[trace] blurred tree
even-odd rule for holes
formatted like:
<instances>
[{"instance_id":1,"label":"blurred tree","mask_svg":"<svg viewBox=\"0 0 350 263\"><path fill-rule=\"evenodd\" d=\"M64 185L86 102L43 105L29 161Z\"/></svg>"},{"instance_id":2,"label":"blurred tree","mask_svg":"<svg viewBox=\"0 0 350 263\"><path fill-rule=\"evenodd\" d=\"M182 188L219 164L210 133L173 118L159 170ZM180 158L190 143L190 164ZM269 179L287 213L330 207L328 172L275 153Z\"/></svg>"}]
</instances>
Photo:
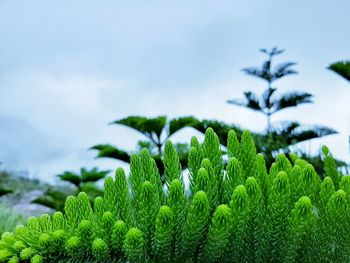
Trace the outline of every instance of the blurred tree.
<instances>
[{"instance_id":1,"label":"blurred tree","mask_svg":"<svg viewBox=\"0 0 350 263\"><path fill-rule=\"evenodd\" d=\"M67 182L73 187L73 191L68 190L64 191L59 189L50 187L45 193L45 195L38 198L32 202L35 203L47 206L56 210L63 210L64 206L65 199L71 194L75 195L83 191L88 194L88 196L91 202L98 196L102 195L102 190L96 183L100 180L106 177L110 171L106 170L100 171L96 167L89 170L85 168L81 168L79 173L72 172L70 171L66 171L56 176L63 182Z\"/></svg>"},{"instance_id":2,"label":"blurred tree","mask_svg":"<svg viewBox=\"0 0 350 263\"><path fill-rule=\"evenodd\" d=\"M7 195L5 194L13 193L13 190L4 188L0 188L0 196Z\"/></svg>"},{"instance_id":3,"label":"blurred tree","mask_svg":"<svg viewBox=\"0 0 350 263\"><path fill-rule=\"evenodd\" d=\"M7 195L5 194L13 193L13 190L1 185L0 183L0 196ZM8 173L4 170L0 170L0 178L3 178L5 174L7 177L8 175ZM3 162L0 162L0 166L2 163Z\"/></svg>"},{"instance_id":4,"label":"blurred tree","mask_svg":"<svg viewBox=\"0 0 350 263\"><path fill-rule=\"evenodd\" d=\"M260 68L256 67L244 68L242 71L251 76L254 76L267 82L267 87L263 94L260 96L251 91L244 92L244 99L233 99L226 101L229 103L263 113L266 117L267 121L267 130L271 131L271 116L276 113L284 109L297 106L304 103L311 103L312 94L302 92L292 92L286 93L276 96L276 88L272 86L273 82L288 75L297 74L297 71L291 68L297 63L293 62L287 62L279 64L272 69L272 59L277 55L283 53L283 51L275 47L270 50L262 49L260 51L266 54L268 58Z\"/></svg>"},{"instance_id":5,"label":"blurred tree","mask_svg":"<svg viewBox=\"0 0 350 263\"><path fill-rule=\"evenodd\" d=\"M205 132L209 127L213 129L218 136L221 144L225 146L226 147L228 134L230 130L234 130L235 131L237 136L240 138L243 132L241 128L236 125L232 124L228 124L224 122L215 120L203 119L205 120L198 120L190 125L191 127L204 134Z\"/></svg>"},{"instance_id":6,"label":"blurred tree","mask_svg":"<svg viewBox=\"0 0 350 263\"><path fill-rule=\"evenodd\" d=\"M168 120L166 116L160 116L152 118L148 118L139 116L130 116L113 122L110 124L116 124L125 126L138 132L144 136L147 140L141 140L137 142L137 151L143 148L147 148L150 152L156 163L161 173L164 171L163 161L162 160L164 145L166 141L178 131L186 127L192 127L199 123L198 119L191 116L182 117ZM105 157L120 160L129 163L132 151L125 151L109 144L99 144L89 148L98 151L97 158ZM187 157L189 149L188 144L176 143L174 146L178 153L182 167L187 167Z\"/></svg>"},{"instance_id":7,"label":"blurred tree","mask_svg":"<svg viewBox=\"0 0 350 263\"><path fill-rule=\"evenodd\" d=\"M343 77L347 80L350 81L350 61L339 61L341 62L337 62L332 64L327 68L333 71ZM350 135L349 137L349 153L350 151ZM349 168L349 167L350 166L346 167Z\"/></svg>"},{"instance_id":8,"label":"blurred tree","mask_svg":"<svg viewBox=\"0 0 350 263\"><path fill-rule=\"evenodd\" d=\"M272 62L275 56L279 55L285 51L275 47L270 50L266 49L259 50L267 56L267 60L263 62L262 67L254 67L244 68L242 71L251 76L256 77L266 82L267 86L261 97L252 91L245 91L243 99L232 99L227 101L228 103L262 113L266 116L267 125L265 134L258 136L257 144L268 159L272 161L272 157L273 153L282 152L289 152L289 146L293 145L297 143L337 133L334 129L318 125L312 126L304 126L295 121L285 121L272 125L271 120L273 115L283 110L305 104L312 103L312 94L305 92L295 91L283 93L278 93L276 87L274 87L274 82L286 76L297 74L297 72L293 67L297 64L294 62L286 62L278 64L274 67Z\"/></svg>"},{"instance_id":9,"label":"blurred tree","mask_svg":"<svg viewBox=\"0 0 350 263\"><path fill-rule=\"evenodd\" d=\"M80 169L80 173L75 173L70 171L66 171L58 176L62 181L68 182L76 186L76 188L80 191L84 191L84 190L89 184L94 183L106 177L106 175L111 171L107 170L100 171L95 167L89 170L88 171L85 167Z\"/></svg>"},{"instance_id":10,"label":"blurred tree","mask_svg":"<svg viewBox=\"0 0 350 263\"><path fill-rule=\"evenodd\" d=\"M297 64L294 62L286 62L273 66L272 61L274 57L284 52L276 47L269 50L263 49L259 50L268 57L261 67L253 67L242 69L245 73L263 80L268 84L261 96L251 91L244 92L244 99L233 99L228 101L228 103L247 108L261 113L266 116L267 123L266 132L252 134L256 144L258 152L262 152L265 156L268 164L271 164L275 155L280 152L288 153L291 145L301 142L337 133L334 129L318 125L308 126L302 125L295 121L285 121L271 125L271 117L282 110L313 102L311 94L297 91L284 93L278 93L277 88L272 85L277 80L290 75L297 74L297 71L293 67ZM190 116L168 120L166 116L161 116L150 118L135 116L130 116L110 123L122 125L135 130L143 135L146 139L137 142L137 150L143 148L147 148L154 158L161 173L165 170L162 162L163 155L164 143L176 132L186 127L191 127L202 133L209 127L213 128L219 137L221 145L226 146L227 137L229 130L234 129L239 139L243 130L239 127L219 121L213 120L198 120L197 118ZM125 151L109 144L99 144L90 148L98 151L97 158L106 157L120 160L129 163L132 151ZM189 148L187 144L173 144L180 155L180 161L183 168L187 167L186 158L188 154ZM316 164L322 163L322 160L316 160L317 157L310 157L309 160ZM302 155L304 159L308 159L306 154L299 151ZM323 170L323 167L315 167L318 171Z\"/></svg>"},{"instance_id":11,"label":"blurred tree","mask_svg":"<svg viewBox=\"0 0 350 263\"><path fill-rule=\"evenodd\" d=\"M347 80L350 81L350 61L339 61L341 62L337 62L332 64L327 68L333 71L343 77Z\"/></svg>"}]
</instances>

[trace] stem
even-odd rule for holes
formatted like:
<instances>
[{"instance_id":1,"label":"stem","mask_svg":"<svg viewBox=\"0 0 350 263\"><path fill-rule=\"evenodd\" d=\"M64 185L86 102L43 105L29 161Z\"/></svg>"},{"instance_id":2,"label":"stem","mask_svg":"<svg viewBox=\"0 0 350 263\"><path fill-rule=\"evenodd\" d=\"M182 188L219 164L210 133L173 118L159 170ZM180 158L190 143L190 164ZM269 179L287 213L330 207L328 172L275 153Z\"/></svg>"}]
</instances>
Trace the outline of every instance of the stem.
<instances>
[{"instance_id":1,"label":"stem","mask_svg":"<svg viewBox=\"0 0 350 263\"><path fill-rule=\"evenodd\" d=\"M161 156L162 152L162 144L161 143L157 143L157 145L159 156Z\"/></svg>"},{"instance_id":2,"label":"stem","mask_svg":"<svg viewBox=\"0 0 350 263\"><path fill-rule=\"evenodd\" d=\"M154 144L155 145L157 145L157 141L153 138L153 134L152 133L148 136L149 138Z\"/></svg>"},{"instance_id":3,"label":"stem","mask_svg":"<svg viewBox=\"0 0 350 263\"><path fill-rule=\"evenodd\" d=\"M266 114L267 118L267 134L270 134L271 128L271 113L269 112Z\"/></svg>"},{"instance_id":4,"label":"stem","mask_svg":"<svg viewBox=\"0 0 350 263\"><path fill-rule=\"evenodd\" d=\"M157 136L157 145L156 143L158 150L159 156L162 156L162 145L164 144L162 144L160 136Z\"/></svg>"},{"instance_id":5,"label":"stem","mask_svg":"<svg viewBox=\"0 0 350 263\"><path fill-rule=\"evenodd\" d=\"M271 96L269 96L268 101L268 109L266 114L267 116L267 134L270 134L271 128L271 118L272 112L271 114L271 110L270 106L271 108L270 100ZM268 83L268 90L271 90L272 89L271 85L272 85L271 79Z\"/></svg>"}]
</instances>

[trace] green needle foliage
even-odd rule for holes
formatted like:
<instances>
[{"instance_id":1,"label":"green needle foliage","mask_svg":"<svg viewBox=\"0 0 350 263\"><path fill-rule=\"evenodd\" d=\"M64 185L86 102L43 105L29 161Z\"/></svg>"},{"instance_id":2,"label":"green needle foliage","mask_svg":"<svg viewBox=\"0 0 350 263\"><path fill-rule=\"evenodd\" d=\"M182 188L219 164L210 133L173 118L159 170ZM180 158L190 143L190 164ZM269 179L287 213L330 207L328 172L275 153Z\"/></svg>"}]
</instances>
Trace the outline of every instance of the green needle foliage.
<instances>
[{"instance_id":1,"label":"green needle foliage","mask_svg":"<svg viewBox=\"0 0 350 263\"><path fill-rule=\"evenodd\" d=\"M97 197L92 204L84 192L67 198L63 212L29 218L26 224L17 226L13 232L5 232L0 239L0 262L36 262L99 263L184 262L249 262L273 263L308 262L350 262L350 177L335 173L331 154L324 148L326 176L322 181L311 165L295 156L292 164L284 154L279 154L268 171L262 154L257 154L250 132L244 131L240 142L233 131L229 133L228 142L229 161L225 168L218 137L212 129L207 129L203 143L192 137L189 159L189 186L180 174L180 161L170 142L166 144L166 186L162 186L156 163L147 149L132 155L129 177L120 167L114 177L106 178L103 196Z\"/></svg>"},{"instance_id":2,"label":"green needle foliage","mask_svg":"<svg viewBox=\"0 0 350 263\"><path fill-rule=\"evenodd\" d=\"M170 119L165 116L158 116L149 118L140 116L129 116L110 123L124 126L133 130L142 135L145 140L141 140L137 142L137 150L147 148L157 165L160 175L162 176L163 182L169 184L171 177L167 182L165 176L170 176L177 177L177 173L182 169L186 169L188 165L188 160L189 150L188 144L182 143L178 143L172 144L169 140L177 132L185 128L192 128L204 134L209 127L214 129L218 136L221 144L226 145L228 133L233 128L237 134L241 135L242 130L234 125L228 125L222 122L214 120L200 120L192 116L187 116ZM133 151L126 151L110 144L99 144L89 148L98 151L97 158L110 158L130 163ZM178 158L181 166L171 166L171 158Z\"/></svg>"}]
</instances>

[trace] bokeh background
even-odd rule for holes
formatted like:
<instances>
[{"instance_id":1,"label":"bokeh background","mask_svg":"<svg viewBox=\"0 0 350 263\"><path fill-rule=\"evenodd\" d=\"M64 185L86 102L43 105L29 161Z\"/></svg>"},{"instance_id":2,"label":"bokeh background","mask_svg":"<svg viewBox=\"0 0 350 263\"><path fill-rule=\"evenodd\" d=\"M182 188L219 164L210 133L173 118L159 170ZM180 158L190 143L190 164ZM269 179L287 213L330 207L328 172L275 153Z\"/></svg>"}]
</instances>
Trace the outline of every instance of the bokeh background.
<instances>
[{"instance_id":1,"label":"bokeh background","mask_svg":"<svg viewBox=\"0 0 350 263\"><path fill-rule=\"evenodd\" d=\"M107 142L129 149L134 148L139 135L130 129L107 125L111 121L131 115L155 116L164 114L172 117L191 115L201 118L219 119L255 131L263 131L266 125L264 116L226 103L227 99L240 97L244 90L263 92L266 83L242 74L241 69L248 66L258 66L265 57L257 49L277 46L286 50L276 61L296 61L298 73L275 83L282 91L299 90L309 92L315 96L314 103L285 111L273 117L273 121L284 120L296 120L306 124L322 124L336 129L339 133L299 145L309 153L317 152L322 144L328 145L336 158L349 161L350 107L350 88L346 81L327 69L328 65L336 61L349 58L350 38L349 0L289 1L266 0L262 1L116 1L10 1L2 0L0 4L0 157L2 167L9 170L27 171L29 175L50 181L63 170L75 170L82 166L114 169L119 163L105 159L94 160L95 153L87 150L91 145ZM175 137L180 140L188 141L190 135L197 134L192 130L184 130Z\"/></svg>"}]
</instances>

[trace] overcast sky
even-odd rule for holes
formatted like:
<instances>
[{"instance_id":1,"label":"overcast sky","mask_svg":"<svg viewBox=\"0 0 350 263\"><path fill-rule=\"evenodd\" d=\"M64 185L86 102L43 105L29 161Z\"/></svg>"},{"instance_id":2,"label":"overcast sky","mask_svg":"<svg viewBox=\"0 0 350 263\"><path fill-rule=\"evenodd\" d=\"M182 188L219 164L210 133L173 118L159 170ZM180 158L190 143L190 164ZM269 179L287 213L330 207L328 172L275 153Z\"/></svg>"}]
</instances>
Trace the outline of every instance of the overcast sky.
<instances>
[{"instance_id":1,"label":"overcast sky","mask_svg":"<svg viewBox=\"0 0 350 263\"><path fill-rule=\"evenodd\" d=\"M224 103L227 99L240 97L243 91L251 89L261 94L265 87L262 81L246 76L240 71L243 67L260 65L264 57L257 49L276 46L287 50L275 62L296 61L299 74L276 82L276 86L282 91L299 90L315 94L315 103L276 114L272 121L287 120L298 120L303 123L329 125L340 133L302 146L306 150L317 150L321 144L327 144L336 156L349 161L348 136L350 132L350 83L325 68L332 62L350 58L350 0L284 1L271 0L239 1L63 1L27 1L1 0L0 5L0 159L3 167L14 170L27 170L31 175L50 180L62 170L76 170L82 166L115 169L120 162L93 159L95 153L86 150L96 143L113 143L126 149L134 149L136 139L143 138L124 127L108 126L108 122L133 114L152 116L163 114L173 117L187 115L194 115L200 118L214 118L237 124L255 131L262 131L265 127L264 116ZM195 132L188 129L174 139L188 139Z\"/></svg>"}]
</instances>

